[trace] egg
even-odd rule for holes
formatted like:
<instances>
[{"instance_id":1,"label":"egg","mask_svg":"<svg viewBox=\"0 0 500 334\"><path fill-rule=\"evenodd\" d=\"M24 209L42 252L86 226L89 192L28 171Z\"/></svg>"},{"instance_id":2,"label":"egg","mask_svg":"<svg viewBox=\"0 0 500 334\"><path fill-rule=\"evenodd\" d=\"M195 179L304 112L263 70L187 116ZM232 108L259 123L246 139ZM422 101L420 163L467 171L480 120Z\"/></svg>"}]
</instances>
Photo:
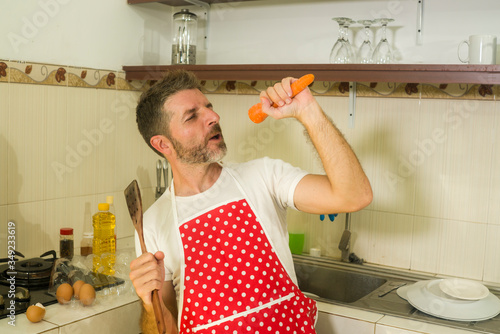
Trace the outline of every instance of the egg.
<instances>
[{"instance_id":1,"label":"egg","mask_svg":"<svg viewBox=\"0 0 500 334\"><path fill-rule=\"evenodd\" d=\"M79 297L81 302L84 306L88 306L92 304L94 302L96 295L94 287L91 285L86 283L81 286L81 287L79 291Z\"/></svg>"},{"instance_id":2,"label":"egg","mask_svg":"<svg viewBox=\"0 0 500 334\"><path fill-rule=\"evenodd\" d=\"M73 295L73 290L72 286L68 283L63 283L57 288L56 293L56 297L59 303L61 304L65 304L71 301L71 299Z\"/></svg>"},{"instance_id":3,"label":"egg","mask_svg":"<svg viewBox=\"0 0 500 334\"><path fill-rule=\"evenodd\" d=\"M44 317L46 312L45 308L42 304L38 303L37 304L29 306L26 312L26 316L29 321L35 323L41 321Z\"/></svg>"},{"instance_id":4,"label":"egg","mask_svg":"<svg viewBox=\"0 0 500 334\"><path fill-rule=\"evenodd\" d=\"M80 289L85 283L85 282L81 280L78 280L73 284L74 296L77 299L79 299L79 293Z\"/></svg>"}]
</instances>

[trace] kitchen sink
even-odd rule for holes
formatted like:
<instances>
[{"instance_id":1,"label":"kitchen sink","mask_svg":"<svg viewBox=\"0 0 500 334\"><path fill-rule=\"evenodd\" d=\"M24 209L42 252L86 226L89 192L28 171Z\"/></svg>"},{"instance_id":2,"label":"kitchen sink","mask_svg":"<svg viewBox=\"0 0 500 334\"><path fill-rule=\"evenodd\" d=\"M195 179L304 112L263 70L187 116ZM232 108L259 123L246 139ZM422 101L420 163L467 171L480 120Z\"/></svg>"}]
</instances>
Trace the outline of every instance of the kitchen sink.
<instances>
[{"instance_id":1,"label":"kitchen sink","mask_svg":"<svg viewBox=\"0 0 500 334\"><path fill-rule=\"evenodd\" d=\"M314 264L299 263L295 262L295 269L298 281L299 288L304 292L326 299L341 302L352 303L367 295L387 282L386 279L342 269L322 265Z\"/></svg>"},{"instance_id":2,"label":"kitchen sink","mask_svg":"<svg viewBox=\"0 0 500 334\"><path fill-rule=\"evenodd\" d=\"M424 313L414 308L405 300L399 297L396 291L398 287L405 284L409 285L421 280L426 280L440 278L433 275L419 274L408 271L387 268L366 264L362 265L342 262L334 259L313 257L305 255L293 255L294 265L298 281L299 288L309 297L319 302L343 305L350 307L423 322L480 333L500 334L500 315L488 320L483 321L465 322L442 319ZM499 287L488 286L491 292L500 298L500 291Z\"/></svg>"}]
</instances>

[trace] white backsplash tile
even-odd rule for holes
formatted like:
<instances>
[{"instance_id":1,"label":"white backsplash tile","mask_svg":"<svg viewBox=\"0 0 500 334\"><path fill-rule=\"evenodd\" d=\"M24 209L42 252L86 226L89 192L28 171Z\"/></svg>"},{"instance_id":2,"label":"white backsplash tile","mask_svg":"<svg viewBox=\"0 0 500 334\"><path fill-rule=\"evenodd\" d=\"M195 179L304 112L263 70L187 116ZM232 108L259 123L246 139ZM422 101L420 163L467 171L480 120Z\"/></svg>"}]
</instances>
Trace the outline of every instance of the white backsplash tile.
<instances>
[{"instance_id":1,"label":"white backsplash tile","mask_svg":"<svg viewBox=\"0 0 500 334\"><path fill-rule=\"evenodd\" d=\"M75 238L75 245L79 245L84 232L93 232L92 217L98 210L98 203L105 202L105 196L87 195L88 196L72 197L67 199L66 204L68 212L68 218L67 223L76 230L74 232Z\"/></svg>"},{"instance_id":2,"label":"white backsplash tile","mask_svg":"<svg viewBox=\"0 0 500 334\"><path fill-rule=\"evenodd\" d=\"M67 99L67 90L63 88L47 86L47 100L49 104L45 108L47 116L46 129L46 145L45 186L45 199L51 199L65 197L68 195L68 190L66 174L68 166L67 158L68 154L67 148L68 146L68 122Z\"/></svg>"},{"instance_id":3,"label":"white backsplash tile","mask_svg":"<svg viewBox=\"0 0 500 334\"><path fill-rule=\"evenodd\" d=\"M59 257L60 255L59 248L60 234L60 228L66 227L73 228L74 247L78 241L79 230L74 221L74 212L71 207L68 206L69 199L65 198L58 198L60 199L48 200L42 202L44 206L44 215L42 218L43 229L45 236L43 239L43 251L55 250Z\"/></svg>"},{"instance_id":4,"label":"white backsplash tile","mask_svg":"<svg viewBox=\"0 0 500 334\"><path fill-rule=\"evenodd\" d=\"M95 89L85 89L68 87L68 143L64 148L67 152L66 157L67 160L68 172L62 176L68 187L68 195L77 196L96 193L97 158L96 145L89 140L86 134L90 131L97 129L97 119L98 101Z\"/></svg>"},{"instance_id":5,"label":"white backsplash tile","mask_svg":"<svg viewBox=\"0 0 500 334\"><path fill-rule=\"evenodd\" d=\"M443 229L440 244L438 272L447 275L462 277L479 280L482 280L484 263L487 225L475 223L451 221L443 221Z\"/></svg>"},{"instance_id":6,"label":"white backsplash tile","mask_svg":"<svg viewBox=\"0 0 500 334\"><path fill-rule=\"evenodd\" d=\"M500 282L500 240L500 225L489 224L487 227L486 247L486 253L484 259L484 273L483 280L489 282Z\"/></svg>"},{"instance_id":7,"label":"white backsplash tile","mask_svg":"<svg viewBox=\"0 0 500 334\"><path fill-rule=\"evenodd\" d=\"M419 136L421 162L418 167L417 174L416 215L428 216L447 219L481 222L485 223L487 219L487 212L485 203L488 203L490 180L491 156L493 147L491 125L495 115L492 102L468 101L440 100L422 100L421 121Z\"/></svg>"},{"instance_id":8,"label":"white backsplash tile","mask_svg":"<svg viewBox=\"0 0 500 334\"><path fill-rule=\"evenodd\" d=\"M4 258L7 257L9 244L8 241L8 223L7 206L5 205L0 205L0 244L3 245L0 249L0 258Z\"/></svg>"},{"instance_id":9,"label":"white backsplash tile","mask_svg":"<svg viewBox=\"0 0 500 334\"><path fill-rule=\"evenodd\" d=\"M442 227L440 221L432 218L415 216L412 234L412 239L411 264L410 269L412 270L432 273L436 273L438 269L439 251L439 247Z\"/></svg>"},{"instance_id":10,"label":"white backsplash tile","mask_svg":"<svg viewBox=\"0 0 500 334\"><path fill-rule=\"evenodd\" d=\"M9 99L10 85L2 83L0 87L0 206L7 204L8 200L8 153L10 146L8 139L9 121Z\"/></svg>"},{"instance_id":11,"label":"white backsplash tile","mask_svg":"<svg viewBox=\"0 0 500 334\"><path fill-rule=\"evenodd\" d=\"M350 238L351 246L350 251L354 252L358 256L366 261L371 261L370 256L370 252L373 247L370 243L371 239L371 232L374 211L370 210L363 210L356 213L351 214L351 240Z\"/></svg>"},{"instance_id":12,"label":"white backsplash tile","mask_svg":"<svg viewBox=\"0 0 500 334\"><path fill-rule=\"evenodd\" d=\"M356 126L361 126L363 131L355 131L355 137L356 144L354 148L362 161L370 161L371 163L365 166L371 182L374 193L374 199L369 209L387 211L398 213L413 214L414 210L415 182L415 171L413 167L409 167L408 158L416 149L415 139L418 133L419 125L419 101L412 99L399 99L361 98L357 100L356 121ZM359 145L364 141L366 145Z\"/></svg>"},{"instance_id":13,"label":"white backsplash tile","mask_svg":"<svg viewBox=\"0 0 500 334\"><path fill-rule=\"evenodd\" d=\"M366 210L362 211L352 214L351 222L352 238L352 251L365 260L369 262L407 269L410 269L412 231L414 216L391 213Z\"/></svg>"},{"instance_id":14,"label":"white backsplash tile","mask_svg":"<svg viewBox=\"0 0 500 334\"><path fill-rule=\"evenodd\" d=\"M489 119L493 120L493 124L490 124L485 130L492 133L491 140L493 148L490 173L489 178L490 178L488 208L488 223L500 225L500 145L497 144L500 142L500 104L497 102L495 106L494 118Z\"/></svg>"},{"instance_id":15,"label":"white backsplash tile","mask_svg":"<svg viewBox=\"0 0 500 334\"><path fill-rule=\"evenodd\" d=\"M37 256L49 249L59 250L59 228L71 226L74 230L76 253L83 231L92 231L91 215L97 211L97 203L106 201L106 195L114 195L120 226L119 232L122 238L131 237L134 230L125 202L123 191L134 178L149 187L145 192L143 202L147 208L154 201L155 165L157 157L148 147L138 132L135 120L135 108L139 93L135 92L18 84L14 85L2 84L1 98L13 107L0 114L0 128L1 167L5 165L5 172L1 173L1 198L2 220L1 241L5 239L6 220L11 219L16 222L17 249L27 256Z\"/></svg>"},{"instance_id":16,"label":"white backsplash tile","mask_svg":"<svg viewBox=\"0 0 500 334\"><path fill-rule=\"evenodd\" d=\"M46 126L47 108L48 102L47 98L48 90L45 85L10 85L9 134L7 140L10 146L8 157L8 203L22 203L32 201L39 201L44 199L44 183L46 160L46 141L47 133Z\"/></svg>"},{"instance_id":17,"label":"white backsplash tile","mask_svg":"<svg viewBox=\"0 0 500 334\"><path fill-rule=\"evenodd\" d=\"M96 193L105 193L106 191L115 190L116 184L115 178L116 173L117 137L118 137L116 127L118 117L115 111L112 107L117 98L118 92L114 90L96 90L97 108L97 116L95 126L87 131L91 139L95 144L96 168L96 174L94 178Z\"/></svg>"},{"instance_id":18,"label":"white backsplash tile","mask_svg":"<svg viewBox=\"0 0 500 334\"><path fill-rule=\"evenodd\" d=\"M136 101L138 97L137 92L119 92L120 96L114 109L117 114L116 129L116 144L115 148L116 160L116 165L110 166L115 174L115 184L112 190L116 191L123 190L129 185L132 180L137 179L138 183L141 188L156 185L156 160L161 159L148 146L138 131L135 119L135 106L132 101Z\"/></svg>"},{"instance_id":19,"label":"white backsplash tile","mask_svg":"<svg viewBox=\"0 0 500 334\"><path fill-rule=\"evenodd\" d=\"M412 260L411 269L415 270L439 273L445 275L462 277L479 280L482 280L485 254L485 245L487 229L487 225L483 224L423 217L417 217L415 220L415 226L413 234L413 239Z\"/></svg>"},{"instance_id":20,"label":"white backsplash tile","mask_svg":"<svg viewBox=\"0 0 500 334\"><path fill-rule=\"evenodd\" d=\"M49 237L49 235L53 231L48 231L44 220L45 214L45 207L43 201L38 201L34 202L14 204L8 206L7 213L8 219L14 221L16 226L15 231L16 250L24 254L26 258L35 257L48 250L44 248Z\"/></svg>"}]
</instances>

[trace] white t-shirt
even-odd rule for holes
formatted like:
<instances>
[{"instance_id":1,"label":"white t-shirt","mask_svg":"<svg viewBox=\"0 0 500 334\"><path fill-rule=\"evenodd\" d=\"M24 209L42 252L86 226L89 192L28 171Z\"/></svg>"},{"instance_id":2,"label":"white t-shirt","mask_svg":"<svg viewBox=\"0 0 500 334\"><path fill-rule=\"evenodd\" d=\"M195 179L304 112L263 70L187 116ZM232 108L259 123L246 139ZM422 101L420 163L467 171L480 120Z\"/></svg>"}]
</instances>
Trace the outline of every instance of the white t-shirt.
<instances>
[{"instance_id":1,"label":"white t-shirt","mask_svg":"<svg viewBox=\"0 0 500 334\"><path fill-rule=\"evenodd\" d=\"M266 158L262 158L244 163L228 165L224 164L220 177L211 188L202 193L186 197L175 196L175 200L177 208L178 221L175 225L172 210L171 193L167 191L145 212L143 222L143 230L146 246L149 252L162 251L165 255L164 261L165 267L165 281L172 281L178 298L179 295L182 261L182 247L178 229L183 223L205 212L241 197L245 197L254 210L276 253L294 283L297 284L292 258L288 244L288 237L286 221L286 209L290 207L295 209L293 198L294 192L298 182L308 173L280 160ZM136 232L135 244L137 256L142 253ZM239 191L238 183L244 193Z\"/></svg>"}]
</instances>

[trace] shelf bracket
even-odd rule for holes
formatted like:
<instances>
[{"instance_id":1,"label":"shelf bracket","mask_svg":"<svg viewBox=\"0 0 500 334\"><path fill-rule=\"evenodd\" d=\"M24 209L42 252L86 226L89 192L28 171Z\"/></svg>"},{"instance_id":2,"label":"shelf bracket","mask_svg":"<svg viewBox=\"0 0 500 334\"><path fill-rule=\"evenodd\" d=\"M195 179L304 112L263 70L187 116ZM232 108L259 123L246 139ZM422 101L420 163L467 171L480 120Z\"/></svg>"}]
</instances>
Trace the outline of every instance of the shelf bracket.
<instances>
[{"instance_id":1,"label":"shelf bracket","mask_svg":"<svg viewBox=\"0 0 500 334\"><path fill-rule=\"evenodd\" d=\"M206 51L208 48L208 41L209 29L210 23L209 25L210 19L210 4L207 3L200 0L183 0L186 2L203 8L205 12L204 11L206 25L205 26L204 46Z\"/></svg>"},{"instance_id":2,"label":"shelf bracket","mask_svg":"<svg viewBox=\"0 0 500 334\"><path fill-rule=\"evenodd\" d=\"M356 82L349 82L349 128L353 129L354 127L356 105Z\"/></svg>"},{"instance_id":3,"label":"shelf bracket","mask_svg":"<svg viewBox=\"0 0 500 334\"><path fill-rule=\"evenodd\" d=\"M423 26L423 15L424 3L423 5L424 0L417 0L417 14L416 35L416 44L418 45L422 45L423 43L423 30L422 32Z\"/></svg>"}]
</instances>

